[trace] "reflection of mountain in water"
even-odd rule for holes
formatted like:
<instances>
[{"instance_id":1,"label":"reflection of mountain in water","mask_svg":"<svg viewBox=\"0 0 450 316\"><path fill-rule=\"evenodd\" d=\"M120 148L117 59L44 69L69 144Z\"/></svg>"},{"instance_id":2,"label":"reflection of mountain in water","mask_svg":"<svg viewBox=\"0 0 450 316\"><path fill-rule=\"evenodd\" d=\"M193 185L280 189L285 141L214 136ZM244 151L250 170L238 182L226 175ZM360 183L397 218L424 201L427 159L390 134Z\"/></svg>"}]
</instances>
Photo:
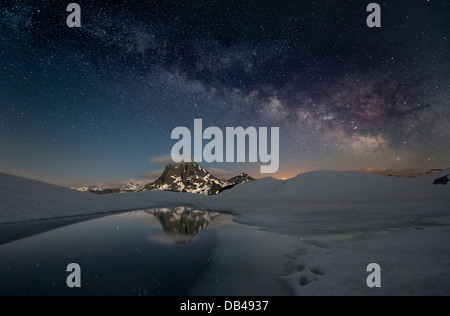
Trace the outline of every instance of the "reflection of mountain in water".
<instances>
[{"instance_id":1,"label":"reflection of mountain in water","mask_svg":"<svg viewBox=\"0 0 450 316\"><path fill-rule=\"evenodd\" d=\"M185 244L192 241L197 234L211 223L219 214L219 213L208 212L196 210L188 207L178 207L169 209L165 208L146 211L158 219L165 233L171 237L175 242L177 244Z\"/></svg>"}]
</instances>

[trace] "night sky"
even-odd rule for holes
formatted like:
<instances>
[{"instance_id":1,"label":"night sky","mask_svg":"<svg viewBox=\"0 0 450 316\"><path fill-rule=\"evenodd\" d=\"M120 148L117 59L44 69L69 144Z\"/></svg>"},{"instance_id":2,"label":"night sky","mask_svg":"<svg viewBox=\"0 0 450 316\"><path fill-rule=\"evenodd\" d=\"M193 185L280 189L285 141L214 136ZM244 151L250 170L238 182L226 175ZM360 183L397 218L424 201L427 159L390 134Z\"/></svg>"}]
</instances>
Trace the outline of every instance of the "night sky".
<instances>
[{"instance_id":1,"label":"night sky","mask_svg":"<svg viewBox=\"0 0 450 316\"><path fill-rule=\"evenodd\" d=\"M71 1L18 1L1 0L0 8L0 171L63 185L116 184L129 180L147 182L160 172L175 142L171 138L171 131L178 126L193 128L194 118L202 118L204 126L280 127L280 170L274 177L285 178L304 172L318 169L411 172L450 167L450 2L439 0L412 0L378 1L382 8L382 28L368 28L366 7L371 1L352 0L343 1L266 1L262 0L172 1L72 1L81 4L82 28L68 28L66 7ZM222 164L202 164L224 178L245 171L259 178L259 164Z\"/></svg>"}]
</instances>

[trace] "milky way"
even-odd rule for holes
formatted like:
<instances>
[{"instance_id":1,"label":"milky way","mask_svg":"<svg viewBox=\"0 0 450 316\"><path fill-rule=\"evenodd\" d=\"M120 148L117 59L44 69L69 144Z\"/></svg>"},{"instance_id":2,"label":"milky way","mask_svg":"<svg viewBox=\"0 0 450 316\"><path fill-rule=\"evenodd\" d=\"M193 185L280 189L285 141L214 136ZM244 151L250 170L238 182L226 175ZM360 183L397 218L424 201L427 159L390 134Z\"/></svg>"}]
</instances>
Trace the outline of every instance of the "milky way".
<instances>
[{"instance_id":1,"label":"milky way","mask_svg":"<svg viewBox=\"0 0 450 316\"><path fill-rule=\"evenodd\" d=\"M194 118L202 118L206 126L278 126L281 134L281 169L276 176L281 178L316 169L415 172L450 166L450 48L448 40L450 25L450 5L444 1L424 0L379 2L382 9L382 28L368 28L366 8L370 1L125 1L79 1L82 11L82 28L69 29L66 24L66 4L59 1L3 1L0 6L0 170L6 172L66 185L89 184L133 179L145 182L163 167L157 161L169 153L173 144L169 134L177 126L192 127ZM225 176L246 171L258 176L258 164L205 164Z\"/></svg>"}]
</instances>

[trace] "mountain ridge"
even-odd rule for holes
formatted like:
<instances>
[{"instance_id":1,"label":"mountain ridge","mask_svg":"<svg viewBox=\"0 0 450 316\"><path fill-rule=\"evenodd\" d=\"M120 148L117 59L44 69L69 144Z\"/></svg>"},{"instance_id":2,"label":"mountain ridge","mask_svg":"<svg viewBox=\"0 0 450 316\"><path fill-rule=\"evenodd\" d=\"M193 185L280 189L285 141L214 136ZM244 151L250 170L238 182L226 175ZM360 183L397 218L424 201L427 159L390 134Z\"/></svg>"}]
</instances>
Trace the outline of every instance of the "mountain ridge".
<instances>
[{"instance_id":1,"label":"mountain ridge","mask_svg":"<svg viewBox=\"0 0 450 316\"><path fill-rule=\"evenodd\" d=\"M103 189L97 186L81 187L69 187L72 189L83 192L87 192L99 195L118 193L127 193L149 191L165 191L189 193L194 193L206 195L216 195L237 185L257 180L245 173L243 173L228 180L221 180L215 177L205 169L193 161L188 163L184 162L182 163L172 163L167 165L159 178L156 180L140 186L131 182L119 188L109 188Z\"/></svg>"}]
</instances>

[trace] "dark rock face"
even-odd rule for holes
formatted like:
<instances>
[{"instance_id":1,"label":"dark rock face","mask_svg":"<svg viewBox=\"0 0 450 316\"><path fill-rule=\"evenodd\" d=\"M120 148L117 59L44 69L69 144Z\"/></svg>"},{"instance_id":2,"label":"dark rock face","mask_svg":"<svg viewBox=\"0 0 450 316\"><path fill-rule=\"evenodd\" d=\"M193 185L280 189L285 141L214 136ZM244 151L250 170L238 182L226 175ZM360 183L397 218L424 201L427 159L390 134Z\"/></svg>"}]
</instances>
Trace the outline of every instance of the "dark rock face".
<instances>
[{"instance_id":1,"label":"dark rock face","mask_svg":"<svg viewBox=\"0 0 450 316\"><path fill-rule=\"evenodd\" d=\"M186 207L179 207L174 209L159 209L146 211L150 214L157 218L166 234L172 238L176 244L186 244L191 242L197 234L209 225L220 213L215 213L196 210Z\"/></svg>"},{"instance_id":2,"label":"dark rock face","mask_svg":"<svg viewBox=\"0 0 450 316\"><path fill-rule=\"evenodd\" d=\"M252 177L245 173L243 173L238 176L232 178L227 181L231 184L232 184L236 185L246 183L253 181L257 180L256 179Z\"/></svg>"},{"instance_id":3,"label":"dark rock face","mask_svg":"<svg viewBox=\"0 0 450 316\"><path fill-rule=\"evenodd\" d=\"M445 176L441 178L437 179L432 183L435 185L447 185L450 180L448 179L449 175Z\"/></svg>"},{"instance_id":4,"label":"dark rock face","mask_svg":"<svg viewBox=\"0 0 450 316\"><path fill-rule=\"evenodd\" d=\"M162 190L180 192L198 193L208 195L214 195L219 193L224 187L229 186L228 182L219 180L213 176L207 171L196 163L182 163L178 164L171 164L167 165L163 173L155 182L145 185L140 191Z\"/></svg>"},{"instance_id":5,"label":"dark rock face","mask_svg":"<svg viewBox=\"0 0 450 316\"><path fill-rule=\"evenodd\" d=\"M88 191L90 192L99 195L113 194L120 193L120 189L114 188L109 188L100 190L92 191Z\"/></svg>"}]
</instances>

